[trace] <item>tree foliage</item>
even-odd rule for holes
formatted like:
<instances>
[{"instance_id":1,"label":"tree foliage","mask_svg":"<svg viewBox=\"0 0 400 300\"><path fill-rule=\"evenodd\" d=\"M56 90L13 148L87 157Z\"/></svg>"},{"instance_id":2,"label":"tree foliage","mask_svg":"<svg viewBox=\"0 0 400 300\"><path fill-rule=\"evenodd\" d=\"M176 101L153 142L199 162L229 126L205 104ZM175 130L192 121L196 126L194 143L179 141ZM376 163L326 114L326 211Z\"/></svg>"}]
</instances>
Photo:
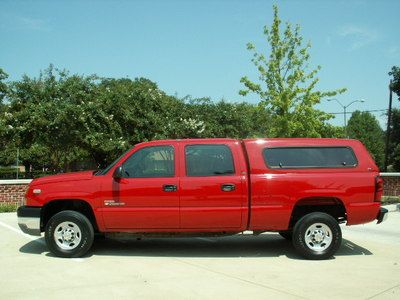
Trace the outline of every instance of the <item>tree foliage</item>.
<instances>
[{"instance_id":1,"label":"tree foliage","mask_svg":"<svg viewBox=\"0 0 400 300\"><path fill-rule=\"evenodd\" d=\"M394 65L389 73L390 76L392 76L392 82L391 87L394 93L398 96L398 100L400 100L400 67Z\"/></svg>"},{"instance_id":2,"label":"tree foliage","mask_svg":"<svg viewBox=\"0 0 400 300\"><path fill-rule=\"evenodd\" d=\"M5 107L3 103L3 99L5 98L8 91L8 87L4 80L7 79L8 75L0 67L0 161L3 150L2 152L1 149L5 149L7 145L6 142L5 136L6 132L6 125L4 121L4 116L3 118L5 111Z\"/></svg>"},{"instance_id":3,"label":"tree foliage","mask_svg":"<svg viewBox=\"0 0 400 300\"><path fill-rule=\"evenodd\" d=\"M278 7L274 6L274 17L271 27L264 26L264 33L269 51L269 55L257 51L254 44L248 42L247 47L253 54L252 61L258 70L259 82L254 82L245 76L240 79L245 88L238 93L244 96L251 92L259 96L261 105L271 113L273 130L271 134L278 137L320 137L326 121L333 116L315 108L322 98L334 96L339 93L343 93L345 89L323 92L315 89L319 80L316 76L321 66L309 70L309 56L310 43L304 45L299 25L293 27L290 23L286 23L285 28L281 29L281 21L278 15Z\"/></svg>"},{"instance_id":4,"label":"tree foliage","mask_svg":"<svg viewBox=\"0 0 400 300\"><path fill-rule=\"evenodd\" d=\"M0 127L1 141L4 145L0 150L0 164L9 165L14 163L17 149L19 149L21 162L26 166L35 170L45 168L55 171L104 166L121 153L136 143L154 139L171 138L224 137L241 138L258 136L267 131L270 125L268 112L248 103L232 103L224 101L214 102L207 98L199 99L178 99L161 91L154 82L144 78L130 79L101 78L95 75L87 76L71 75L65 70L60 70L51 66L37 77L22 76L22 80L6 83L7 101L0 116Z\"/></svg>"},{"instance_id":5,"label":"tree foliage","mask_svg":"<svg viewBox=\"0 0 400 300\"><path fill-rule=\"evenodd\" d=\"M390 128L390 132L389 157L389 163L395 171L400 171L400 110L395 108L392 111ZM392 91L398 96L398 100L400 100L400 67L393 66L389 74L392 77L391 80L392 81L391 86Z\"/></svg>"},{"instance_id":6,"label":"tree foliage","mask_svg":"<svg viewBox=\"0 0 400 300\"><path fill-rule=\"evenodd\" d=\"M392 111L392 116L390 130L390 139L388 156L389 163L395 171L400 172L400 109L394 108Z\"/></svg>"},{"instance_id":7,"label":"tree foliage","mask_svg":"<svg viewBox=\"0 0 400 300\"><path fill-rule=\"evenodd\" d=\"M374 115L368 112L355 111L349 120L347 128L347 132L349 137L360 140L366 147L375 160L378 166L382 169L384 157L384 152L383 131Z\"/></svg>"},{"instance_id":8,"label":"tree foliage","mask_svg":"<svg viewBox=\"0 0 400 300\"><path fill-rule=\"evenodd\" d=\"M170 111L168 126L166 129L166 136L174 138L189 137L195 138L218 137L244 138L261 136L270 130L269 114L264 110L260 109L255 105L247 103L231 103L224 101L214 102L207 98L194 99L187 97L175 106L175 110Z\"/></svg>"},{"instance_id":9,"label":"tree foliage","mask_svg":"<svg viewBox=\"0 0 400 300\"><path fill-rule=\"evenodd\" d=\"M0 106L1 106L3 98L4 98L8 90L7 85L4 81L4 80L8 78L8 74L4 72L4 71L1 67L0 69Z\"/></svg>"}]
</instances>

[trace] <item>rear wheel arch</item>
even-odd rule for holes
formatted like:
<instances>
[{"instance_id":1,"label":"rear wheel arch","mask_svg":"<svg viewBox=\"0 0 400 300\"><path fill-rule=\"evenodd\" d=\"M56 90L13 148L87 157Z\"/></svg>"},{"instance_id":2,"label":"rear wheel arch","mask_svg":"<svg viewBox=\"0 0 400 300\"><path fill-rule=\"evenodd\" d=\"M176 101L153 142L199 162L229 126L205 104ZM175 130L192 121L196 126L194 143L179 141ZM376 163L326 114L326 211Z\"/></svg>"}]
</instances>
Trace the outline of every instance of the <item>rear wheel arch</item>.
<instances>
[{"instance_id":1,"label":"rear wheel arch","mask_svg":"<svg viewBox=\"0 0 400 300\"><path fill-rule=\"evenodd\" d=\"M346 222L347 218L347 213L346 208L342 200L336 197L322 196L316 197L308 197L300 199L296 202L293 208L290 219L289 228L292 229L299 220L306 215L314 212L318 212L325 213L331 216L339 222L337 223L342 223Z\"/></svg>"},{"instance_id":2,"label":"rear wheel arch","mask_svg":"<svg viewBox=\"0 0 400 300\"><path fill-rule=\"evenodd\" d=\"M41 214L41 231L43 231L47 224L50 219L56 214L62 211L69 210L76 211L82 214L89 219L96 233L98 231L98 227L96 219L93 208L87 201L80 199L54 199L45 204L42 209Z\"/></svg>"}]
</instances>

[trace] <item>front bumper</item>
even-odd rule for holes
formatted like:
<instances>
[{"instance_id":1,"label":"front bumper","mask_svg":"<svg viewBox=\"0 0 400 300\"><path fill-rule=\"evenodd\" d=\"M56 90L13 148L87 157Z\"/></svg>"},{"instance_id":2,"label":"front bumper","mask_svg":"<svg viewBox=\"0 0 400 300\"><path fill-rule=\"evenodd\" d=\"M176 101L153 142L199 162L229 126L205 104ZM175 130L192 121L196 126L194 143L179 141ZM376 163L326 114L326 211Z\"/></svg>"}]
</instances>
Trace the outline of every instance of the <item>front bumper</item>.
<instances>
[{"instance_id":1,"label":"front bumper","mask_svg":"<svg viewBox=\"0 0 400 300\"><path fill-rule=\"evenodd\" d=\"M30 235L41 236L40 221L41 211L41 207L20 206L17 211L18 220L18 224L21 230L25 233Z\"/></svg>"},{"instance_id":2,"label":"front bumper","mask_svg":"<svg viewBox=\"0 0 400 300\"><path fill-rule=\"evenodd\" d=\"M379 224L386 220L388 216L388 210L385 208L380 208L380 210L377 217L377 224Z\"/></svg>"}]
</instances>

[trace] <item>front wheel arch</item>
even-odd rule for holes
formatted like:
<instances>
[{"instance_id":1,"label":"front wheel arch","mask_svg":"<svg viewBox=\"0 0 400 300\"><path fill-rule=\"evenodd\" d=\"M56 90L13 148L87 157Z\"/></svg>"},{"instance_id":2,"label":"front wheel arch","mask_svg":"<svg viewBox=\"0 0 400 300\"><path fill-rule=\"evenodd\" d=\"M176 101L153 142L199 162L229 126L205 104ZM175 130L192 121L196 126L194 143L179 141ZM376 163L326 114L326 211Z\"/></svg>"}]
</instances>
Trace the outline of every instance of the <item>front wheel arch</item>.
<instances>
[{"instance_id":1,"label":"front wheel arch","mask_svg":"<svg viewBox=\"0 0 400 300\"><path fill-rule=\"evenodd\" d=\"M46 203L43 207L41 211L41 231L43 232L49 220L56 214L62 211L69 210L78 212L84 215L91 223L95 232L98 233L98 227L96 218L92 206L87 201L79 199L55 199Z\"/></svg>"}]
</instances>

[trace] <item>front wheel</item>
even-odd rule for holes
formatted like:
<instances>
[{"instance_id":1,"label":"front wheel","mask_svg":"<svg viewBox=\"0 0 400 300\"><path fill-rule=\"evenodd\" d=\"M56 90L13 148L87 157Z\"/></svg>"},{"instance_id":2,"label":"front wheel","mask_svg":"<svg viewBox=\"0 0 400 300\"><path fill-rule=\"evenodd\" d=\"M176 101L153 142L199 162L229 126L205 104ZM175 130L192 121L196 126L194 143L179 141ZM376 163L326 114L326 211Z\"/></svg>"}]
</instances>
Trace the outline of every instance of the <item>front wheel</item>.
<instances>
[{"instance_id":1,"label":"front wheel","mask_svg":"<svg viewBox=\"0 0 400 300\"><path fill-rule=\"evenodd\" d=\"M86 216L78 212L67 210L55 214L48 222L45 229L45 237L46 243L51 253L55 254L56 256L69 258L82 256L91 248L94 237L94 231L91 223Z\"/></svg>"},{"instance_id":2,"label":"front wheel","mask_svg":"<svg viewBox=\"0 0 400 300\"><path fill-rule=\"evenodd\" d=\"M293 231L293 244L297 251L304 257L308 259L320 260L332 257L341 245L342 235L340 227L337 221L331 216L325 213L315 212L303 216L296 224Z\"/></svg>"}]
</instances>

